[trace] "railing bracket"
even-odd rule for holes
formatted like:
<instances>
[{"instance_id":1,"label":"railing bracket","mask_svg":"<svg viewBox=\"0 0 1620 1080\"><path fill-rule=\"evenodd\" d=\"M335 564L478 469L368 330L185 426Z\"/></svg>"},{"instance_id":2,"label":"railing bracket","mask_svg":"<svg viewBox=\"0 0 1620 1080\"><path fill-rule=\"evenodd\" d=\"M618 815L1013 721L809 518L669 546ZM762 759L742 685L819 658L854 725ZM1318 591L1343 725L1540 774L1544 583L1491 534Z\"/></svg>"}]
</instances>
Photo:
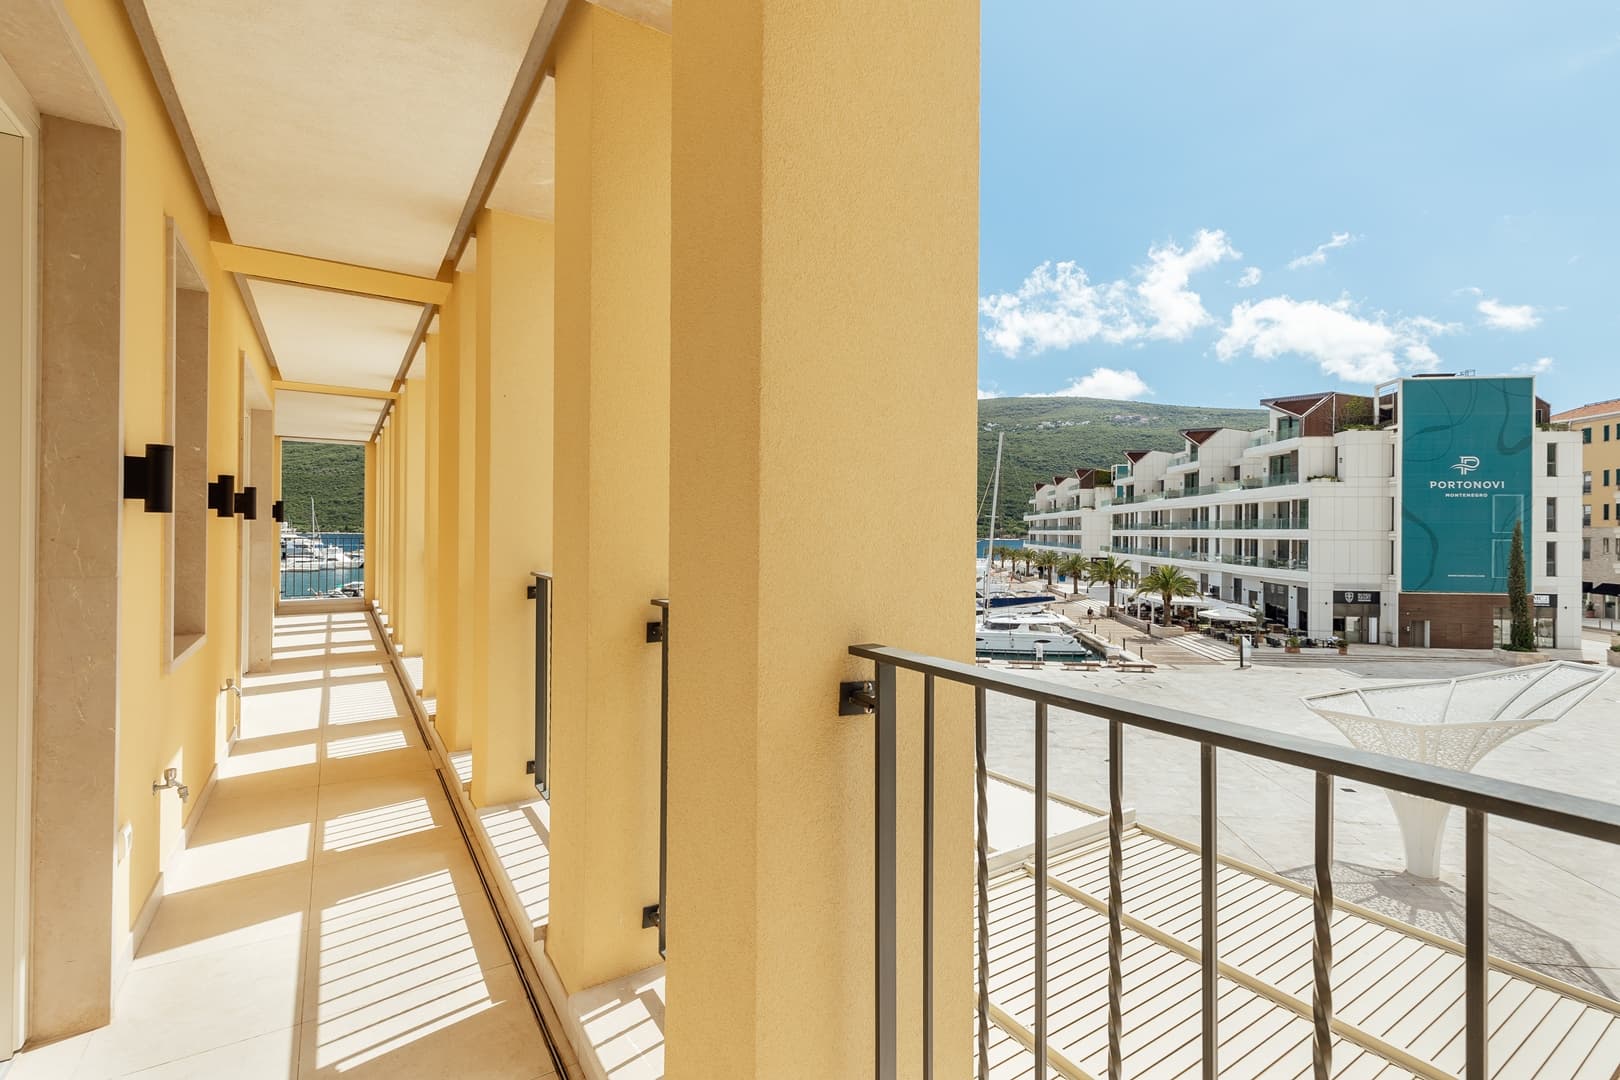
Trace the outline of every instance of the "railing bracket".
<instances>
[{"instance_id":1,"label":"railing bracket","mask_svg":"<svg viewBox=\"0 0 1620 1080\"><path fill-rule=\"evenodd\" d=\"M663 625L661 620L659 621L648 621L646 624L646 643L659 643L663 641Z\"/></svg>"},{"instance_id":2,"label":"railing bracket","mask_svg":"<svg viewBox=\"0 0 1620 1080\"><path fill-rule=\"evenodd\" d=\"M839 709L838 715L843 716L869 715L874 712L877 704L874 683L868 679L861 681L848 681L840 683Z\"/></svg>"},{"instance_id":3,"label":"railing bracket","mask_svg":"<svg viewBox=\"0 0 1620 1080\"><path fill-rule=\"evenodd\" d=\"M644 906L642 914L642 929L657 928L661 922L661 912L659 903Z\"/></svg>"}]
</instances>

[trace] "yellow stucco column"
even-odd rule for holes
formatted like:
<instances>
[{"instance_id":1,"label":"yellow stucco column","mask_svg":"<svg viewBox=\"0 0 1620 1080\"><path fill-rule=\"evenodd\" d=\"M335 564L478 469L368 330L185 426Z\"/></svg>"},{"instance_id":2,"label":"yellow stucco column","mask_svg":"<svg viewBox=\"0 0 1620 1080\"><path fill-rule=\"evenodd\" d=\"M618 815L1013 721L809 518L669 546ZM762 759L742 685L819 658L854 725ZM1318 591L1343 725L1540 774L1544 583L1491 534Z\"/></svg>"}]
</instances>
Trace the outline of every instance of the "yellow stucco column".
<instances>
[{"instance_id":1,"label":"yellow stucco column","mask_svg":"<svg viewBox=\"0 0 1620 1080\"><path fill-rule=\"evenodd\" d=\"M975 482L978 0L940 0L921 15L912 5L825 5L756 0L682 8L673 47L670 598L671 602L669 936L666 1076L854 1077L873 1071L873 733L870 719L837 716L837 683L872 673L846 654L850 643L873 641L970 661ZM972 720L970 694L940 686L936 980L938 1076L971 1072ZM920 1025L920 686L900 679L900 1076L916 1076Z\"/></svg>"},{"instance_id":2,"label":"yellow stucco column","mask_svg":"<svg viewBox=\"0 0 1620 1080\"><path fill-rule=\"evenodd\" d=\"M667 590L669 315L669 37L591 5L576 5L566 20L557 43L556 333L553 730L551 754L551 897L546 949L570 991L656 963L657 931L641 929L641 909L657 900L660 663L658 646L646 642L645 624L657 615L649 602Z\"/></svg>"},{"instance_id":3,"label":"yellow stucco column","mask_svg":"<svg viewBox=\"0 0 1620 1080\"><path fill-rule=\"evenodd\" d=\"M460 348L460 323L467 308L466 293L472 281L468 275L457 272L450 300L440 309L438 343L439 394L434 408L438 418L438 496L434 526L438 535L437 620L435 631L438 659L435 726L446 750L462 750L470 746L470 730L460 719L460 581L462 557L459 491L461 484L461 457L470 450L470 431L464 449L461 407L464 356Z\"/></svg>"},{"instance_id":4,"label":"yellow stucco column","mask_svg":"<svg viewBox=\"0 0 1620 1080\"><path fill-rule=\"evenodd\" d=\"M435 332L425 335L423 402L424 443L423 518L423 563L422 624L423 683L421 692L424 700L436 700L439 685L438 592L440 534L438 522L440 440L439 435L439 335Z\"/></svg>"},{"instance_id":5,"label":"yellow stucco column","mask_svg":"<svg viewBox=\"0 0 1620 1080\"><path fill-rule=\"evenodd\" d=\"M472 721L473 799L480 806L533 798L535 787L525 763L534 758L534 602L525 598L532 571L552 568L553 232L552 224L487 210L479 216L476 229L479 284L477 296L474 508L476 617L473 634L473 668L465 677L483 685L482 712Z\"/></svg>"},{"instance_id":6,"label":"yellow stucco column","mask_svg":"<svg viewBox=\"0 0 1620 1080\"><path fill-rule=\"evenodd\" d=\"M426 398L425 375L418 373L408 380L399 406L404 422L404 432L401 531L404 554L402 576L402 607L408 618L408 652L413 656L422 654L428 624L424 608L425 578L425 512L424 502L426 483ZM425 361L418 358L418 370L425 366Z\"/></svg>"},{"instance_id":7,"label":"yellow stucco column","mask_svg":"<svg viewBox=\"0 0 1620 1080\"><path fill-rule=\"evenodd\" d=\"M364 462L365 487L364 496L365 544L367 551L364 569L365 599L368 604L378 599L383 551L381 541L379 512L381 477L378 438L365 443ZM279 473L279 444L278 440L278 477Z\"/></svg>"},{"instance_id":8,"label":"yellow stucco column","mask_svg":"<svg viewBox=\"0 0 1620 1080\"><path fill-rule=\"evenodd\" d=\"M472 731L484 712L485 683L475 677L478 606L475 585L479 558L475 528L476 490L478 472L476 407L479 393L477 361L477 306L482 274L476 269L457 273L455 291L458 370L459 449L454 503L449 505L457 532L458 555L455 592L457 668L453 721L460 750L471 747Z\"/></svg>"},{"instance_id":9,"label":"yellow stucco column","mask_svg":"<svg viewBox=\"0 0 1620 1080\"><path fill-rule=\"evenodd\" d=\"M407 573L407 546L404 527L407 492L406 457L409 440L409 419L405 400L403 396L396 402L393 412L393 498L391 522L394 556L393 591L399 631L397 644L405 651L409 651L411 630L405 582Z\"/></svg>"}]
</instances>

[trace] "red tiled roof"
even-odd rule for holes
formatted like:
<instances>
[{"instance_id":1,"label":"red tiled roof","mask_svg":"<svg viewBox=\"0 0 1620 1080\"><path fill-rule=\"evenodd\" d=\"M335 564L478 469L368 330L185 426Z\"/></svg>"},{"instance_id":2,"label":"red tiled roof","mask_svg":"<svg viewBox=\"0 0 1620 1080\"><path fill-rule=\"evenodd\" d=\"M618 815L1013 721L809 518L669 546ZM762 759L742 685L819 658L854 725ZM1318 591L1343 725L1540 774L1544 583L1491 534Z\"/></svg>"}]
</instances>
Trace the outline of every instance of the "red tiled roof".
<instances>
[{"instance_id":1,"label":"red tiled roof","mask_svg":"<svg viewBox=\"0 0 1620 1080\"><path fill-rule=\"evenodd\" d=\"M1616 414L1620 414L1620 398L1616 398L1587 404L1570 410L1551 415L1551 421L1568 421Z\"/></svg>"}]
</instances>

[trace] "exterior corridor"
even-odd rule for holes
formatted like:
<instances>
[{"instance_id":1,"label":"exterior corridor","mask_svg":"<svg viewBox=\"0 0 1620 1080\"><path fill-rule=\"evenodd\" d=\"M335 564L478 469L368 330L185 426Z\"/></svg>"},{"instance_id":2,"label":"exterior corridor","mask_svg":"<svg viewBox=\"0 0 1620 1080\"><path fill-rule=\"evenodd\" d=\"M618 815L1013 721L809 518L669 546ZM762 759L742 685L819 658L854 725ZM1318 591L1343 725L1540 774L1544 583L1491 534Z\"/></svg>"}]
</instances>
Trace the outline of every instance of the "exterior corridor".
<instances>
[{"instance_id":1,"label":"exterior corridor","mask_svg":"<svg viewBox=\"0 0 1620 1080\"><path fill-rule=\"evenodd\" d=\"M242 1080L300 1077L476 1078L534 1080L556 1076L550 1054L381 640L364 612L293 614L276 619L271 672L244 680L239 733L184 849L171 858L163 883L165 893L123 984L111 1026L20 1055L8 1080L99 1080L127 1076L168 1080L228 1076ZM202 777L182 777L194 785L191 798L202 797Z\"/></svg>"}]
</instances>

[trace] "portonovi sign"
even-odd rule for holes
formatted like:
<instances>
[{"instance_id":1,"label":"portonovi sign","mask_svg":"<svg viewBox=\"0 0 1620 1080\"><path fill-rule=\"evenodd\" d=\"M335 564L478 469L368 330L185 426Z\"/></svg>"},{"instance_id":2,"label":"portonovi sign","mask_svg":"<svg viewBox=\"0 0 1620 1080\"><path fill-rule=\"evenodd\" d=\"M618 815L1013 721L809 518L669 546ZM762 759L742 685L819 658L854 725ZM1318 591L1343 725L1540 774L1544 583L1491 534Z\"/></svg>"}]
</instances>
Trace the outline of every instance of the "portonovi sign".
<instances>
[{"instance_id":1,"label":"portonovi sign","mask_svg":"<svg viewBox=\"0 0 1620 1080\"><path fill-rule=\"evenodd\" d=\"M1523 523L1527 562L1531 545L1529 507L1532 481L1534 394L1531 377L1404 379L1400 391L1400 450L1402 466L1402 541L1400 557L1402 590L1416 592L1505 593L1513 525Z\"/></svg>"}]
</instances>

